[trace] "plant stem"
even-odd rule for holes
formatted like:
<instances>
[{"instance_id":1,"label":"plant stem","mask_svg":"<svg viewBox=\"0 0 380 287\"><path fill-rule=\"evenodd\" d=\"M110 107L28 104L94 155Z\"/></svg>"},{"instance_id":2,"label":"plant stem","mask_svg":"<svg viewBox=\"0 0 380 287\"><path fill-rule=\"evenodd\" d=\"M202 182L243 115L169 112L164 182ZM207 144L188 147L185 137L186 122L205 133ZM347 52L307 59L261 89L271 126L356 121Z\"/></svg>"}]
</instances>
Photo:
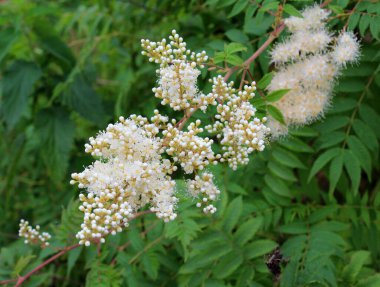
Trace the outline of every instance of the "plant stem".
<instances>
[{"instance_id":1,"label":"plant stem","mask_svg":"<svg viewBox=\"0 0 380 287\"><path fill-rule=\"evenodd\" d=\"M56 254L49 258L25 275L20 277L17 279L12 279L1 281L0 280L0 285L4 285L9 283L12 282L16 282L16 283L15 287L17 287L21 286L24 281L25 281L35 273L39 271L49 264L70 251L77 248L77 247L81 246L80 244L76 244L71 246L66 247ZM130 221L139 217L143 215L153 213L152 211L148 210L146 211L142 211L135 214L130 220Z\"/></svg>"}]
</instances>

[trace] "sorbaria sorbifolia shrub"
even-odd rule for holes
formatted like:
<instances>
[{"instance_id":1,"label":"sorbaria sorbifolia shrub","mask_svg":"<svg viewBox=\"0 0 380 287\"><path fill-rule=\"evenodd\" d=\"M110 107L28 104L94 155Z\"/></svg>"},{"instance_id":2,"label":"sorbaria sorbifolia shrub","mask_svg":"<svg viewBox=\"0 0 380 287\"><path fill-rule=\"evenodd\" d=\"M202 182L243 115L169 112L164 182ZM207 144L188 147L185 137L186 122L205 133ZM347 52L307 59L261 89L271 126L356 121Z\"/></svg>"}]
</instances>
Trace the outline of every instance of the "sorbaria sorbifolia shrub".
<instances>
[{"instance_id":1,"label":"sorbaria sorbifolia shrub","mask_svg":"<svg viewBox=\"0 0 380 287\"><path fill-rule=\"evenodd\" d=\"M186 175L188 196L196 198L196 204L205 214L217 212L213 202L218 199L220 192L208 167L226 162L233 170L249 161L248 156L255 151L263 151L270 137L275 138L286 133L289 126L301 126L321 116L329 102L334 82L346 64L357 60L359 53L358 41L353 33L343 31L338 35L334 35L326 29L325 21L330 13L315 5L302 11L303 18L291 17L283 21L291 34L271 51L271 59L277 69L267 90L271 92L283 89L290 89L279 101L272 103L284 114L285 126L269 116L268 126L266 116L256 117L256 109L250 102L255 97L256 83L242 84L237 89L232 81L228 82L220 75L210 79L212 87L211 93L204 93L197 87L197 80L208 60L206 52L195 53L187 48L186 42L173 30L168 40L164 39L159 42L141 39L142 54L148 57L149 61L159 65L157 86L152 89L154 96L174 110L182 112L184 116L179 120L161 114L159 110L154 110L154 116L149 119L140 115L131 115L126 118L120 117L118 122L110 125L96 136L89 139L89 143L85 145L85 151L97 159L82 172L72 174L71 184L76 184L86 191L79 196L81 203L79 208L84 214L81 229L76 235L80 244L104 243L107 235L122 231L142 208L146 207L166 222L175 220L178 199L176 195L176 183L172 176L179 168ZM48 233L39 234L39 227L35 230L28 226L28 222L21 221L20 236L26 237L26 242L39 243L47 247ZM203 126L201 120L192 118L197 109L214 117L213 123ZM214 152L215 139L221 147L220 153Z\"/></svg>"}]
</instances>

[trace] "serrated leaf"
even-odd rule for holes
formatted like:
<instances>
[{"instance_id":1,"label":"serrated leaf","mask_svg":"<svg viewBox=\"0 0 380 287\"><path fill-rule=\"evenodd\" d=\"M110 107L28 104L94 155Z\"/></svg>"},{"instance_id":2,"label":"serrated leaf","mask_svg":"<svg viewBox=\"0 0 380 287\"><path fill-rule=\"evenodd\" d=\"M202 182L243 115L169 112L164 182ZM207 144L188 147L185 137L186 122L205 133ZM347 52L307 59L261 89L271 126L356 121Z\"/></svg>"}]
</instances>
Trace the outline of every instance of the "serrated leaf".
<instances>
[{"instance_id":1,"label":"serrated leaf","mask_svg":"<svg viewBox=\"0 0 380 287\"><path fill-rule=\"evenodd\" d=\"M311 179L333 158L339 154L340 150L339 148L334 148L326 151L317 158L314 163L310 171L310 173L308 177L308 181L309 183Z\"/></svg>"},{"instance_id":2,"label":"serrated leaf","mask_svg":"<svg viewBox=\"0 0 380 287\"><path fill-rule=\"evenodd\" d=\"M281 180L269 174L266 174L264 178L265 183L272 189L272 191L281 196L287 197L288 198L292 198L293 196L291 192L284 182Z\"/></svg>"},{"instance_id":3,"label":"serrated leaf","mask_svg":"<svg viewBox=\"0 0 380 287\"><path fill-rule=\"evenodd\" d=\"M370 154L362 142L355 136L349 136L348 140L347 141L349 148L359 161L362 167L366 172L370 179L371 177L372 166L371 163L371 158Z\"/></svg>"},{"instance_id":4,"label":"serrated leaf","mask_svg":"<svg viewBox=\"0 0 380 287\"><path fill-rule=\"evenodd\" d=\"M213 269L213 273L214 273L216 278L221 279L225 278L229 276L236 270L240 267L243 262L243 257L241 254L237 254L232 252L232 253L225 255L220 261Z\"/></svg>"},{"instance_id":5,"label":"serrated leaf","mask_svg":"<svg viewBox=\"0 0 380 287\"><path fill-rule=\"evenodd\" d=\"M359 22L360 18L360 14L355 12L351 14L348 21L348 29L350 30L354 30L357 26Z\"/></svg>"},{"instance_id":6,"label":"serrated leaf","mask_svg":"<svg viewBox=\"0 0 380 287\"><path fill-rule=\"evenodd\" d=\"M274 161L270 161L268 165L268 168L272 174L284 180L289 181L295 181L297 180L292 171L292 170L284 166L279 164Z\"/></svg>"},{"instance_id":7,"label":"serrated leaf","mask_svg":"<svg viewBox=\"0 0 380 287\"><path fill-rule=\"evenodd\" d=\"M379 144L376 135L372 129L362 121L357 119L353 122L353 123L352 127L357 135L361 140L370 150L375 151L379 148Z\"/></svg>"},{"instance_id":8,"label":"serrated leaf","mask_svg":"<svg viewBox=\"0 0 380 287\"><path fill-rule=\"evenodd\" d=\"M282 90L277 90L272 92L265 97L265 99L269 102L275 102L279 100L286 94L291 90L289 89L280 89Z\"/></svg>"},{"instance_id":9,"label":"serrated leaf","mask_svg":"<svg viewBox=\"0 0 380 287\"><path fill-rule=\"evenodd\" d=\"M2 116L11 128L18 122L23 114L26 110L28 105L28 98L33 94L33 87L40 78L42 74L41 70L33 63L24 61L16 61L11 65L9 69L4 72L2 80L2 85L1 106L0 110Z\"/></svg>"},{"instance_id":10,"label":"serrated leaf","mask_svg":"<svg viewBox=\"0 0 380 287\"><path fill-rule=\"evenodd\" d=\"M0 30L0 63L6 55L9 50L19 35L19 33L13 28L3 28L1 32Z\"/></svg>"},{"instance_id":11,"label":"serrated leaf","mask_svg":"<svg viewBox=\"0 0 380 287\"><path fill-rule=\"evenodd\" d=\"M289 4L285 4L283 7L284 11L291 16L300 17L298 18L303 18L303 16L293 5Z\"/></svg>"},{"instance_id":12,"label":"serrated leaf","mask_svg":"<svg viewBox=\"0 0 380 287\"><path fill-rule=\"evenodd\" d=\"M151 250L149 250L143 254L141 259L143 266L144 270L148 275L151 279L155 280L158 276L158 273L160 265L157 254L153 251Z\"/></svg>"},{"instance_id":13,"label":"serrated leaf","mask_svg":"<svg viewBox=\"0 0 380 287\"><path fill-rule=\"evenodd\" d=\"M54 30L52 25L46 20L39 17L33 24L33 29L37 36L41 46L46 52L50 54L54 57L65 72L68 73L75 65L76 61L74 56L70 49L61 39Z\"/></svg>"},{"instance_id":14,"label":"serrated leaf","mask_svg":"<svg viewBox=\"0 0 380 287\"><path fill-rule=\"evenodd\" d=\"M308 153L313 153L314 151L315 150L303 141L302 140L292 136L289 136L284 140L279 141L280 145L287 148L288 149L295 152Z\"/></svg>"},{"instance_id":15,"label":"serrated leaf","mask_svg":"<svg viewBox=\"0 0 380 287\"><path fill-rule=\"evenodd\" d=\"M36 256L34 255L26 255L28 256L24 256L18 259L17 263L16 263L14 268L12 272L12 277L16 277L20 275L21 275L21 273L30 263Z\"/></svg>"},{"instance_id":16,"label":"serrated leaf","mask_svg":"<svg viewBox=\"0 0 380 287\"><path fill-rule=\"evenodd\" d=\"M225 61L230 64L234 66L241 66L243 63L243 59L240 57L236 55L227 55Z\"/></svg>"},{"instance_id":17,"label":"serrated leaf","mask_svg":"<svg viewBox=\"0 0 380 287\"><path fill-rule=\"evenodd\" d=\"M371 17L368 15L365 14L361 16L361 18L359 22L359 30L361 35L364 36L366 31L369 27L370 21L371 21Z\"/></svg>"},{"instance_id":18,"label":"serrated leaf","mask_svg":"<svg viewBox=\"0 0 380 287\"><path fill-rule=\"evenodd\" d=\"M331 195L335 189L336 185L339 180L342 173L343 165L343 154L341 150L340 150L338 154L332 160L330 165L329 174L329 179L330 183L329 190L329 194Z\"/></svg>"},{"instance_id":19,"label":"serrated leaf","mask_svg":"<svg viewBox=\"0 0 380 287\"><path fill-rule=\"evenodd\" d=\"M245 245L248 241L252 239L261 226L263 221L261 217L255 217L257 218L252 218L240 225L235 234L233 235L234 241L237 245L241 246Z\"/></svg>"},{"instance_id":20,"label":"serrated leaf","mask_svg":"<svg viewBox=\"0 0 380 287\"><path fill-rule=\"evenodd\" d=\"M122 279L121 276L121 272L115 266L103 264L97 261L92 264L91 269L87 274L86 279L86 287L91 287L95 286L100 287L117 287L121 286Z\"/></svg>"},{"instance_id":21,"label":"serrated leaf","mask_svg":"<svg viewBox=\"0 0 380 287\"><path fill-rule=\"evenodd\" d=\"M273 77L273 72L271 72L266 74L260 79L261 80L257 83L257 87L261 89L265 89L269 84L272 81Z\"/></svg>"},{"instance_id":22,"label":"serrated leaf","mask_svg":"<svg viewBox=\"0 0 380 287\"><path fill-rule=\"evenodd\" d=\"M227 57L232 54L243 51L246 51L247 49L247 48L244 44L240 43L231 43L227 45L224 50L227 55Z\"/></svg>"},{"instance_id":23,"label":"serrated leaf","mask_svg":"<svg viewBox=\"0 0 380 287\"><path fill-rule=\"evenodd\" d=\"M242 212L242 208L243 204L241 195L233 200L231 202L228 206L224 215L223 226L226 231L226 232L230 232L234 228L237 223Z\"/></svg>"},{"instance_id":24,"label":"serrated leaf","mask_svg":"<svg viewBox=\"0 0 380 287\"><path fill-rule=\"evenodd\" d=\"M201 254L195 256L186 261L181 267L179 271L179 274L187 274L192 273L196 270L203 267L207 266L214 261L229 253L232 250L230 246L225 244L221 244L223 245L215 245L214 247L207 250Z\"/></svg>"},{"instance_id":25,"label":"serrated leaf","mask_svg":"<svg viewBox=\"0 0 380 287\"><path fill-rule=\"evenodd\" d=\"M40 140L41 146L44 148L40 150L42 158L47 166L47 170L52 179L56 180L57 182L61 180L65 173L69 157L69 153L73 144L75 131L75 127L72 121L70 120L68 111L60 107L41 110L39 114L36 117L36 132Z\"/></svg>"},{"instance_id":26,"label":"serrated leaf","mask_svg":"<svg viewBox=\"0 0 380 287\"><path fill-rule=\"evenodd\" d=\"M248 0L238 0L234 5L231 12L228 14L228 18L230 18L242 12L249 2Z\"/></svg>"},{"instance_id":27,"label":"serrated leaf","mask_svg":"<svg viewBox=\"0 0 380 287\"><path fill-rule=\"evenodd\" d=\"M356 287L376 287L380 286L380 274L374 274L376 275L369 276L369 277L365 279L359 280L358 285L357 283Z\"/></svg>"},{"instance_id":28,"label":"serrated leaf","mask_svg":"<svg viewBox=\"0 0 380 287\"><path fill-rule=\"evenodd\" d=\"M273 158L280 163L286 166L288 166L292 168L305 168L305 165L299 160L297 156L290 152L279 148L273 150Z\"/></svg>"},{"instance_id":29,"label":"serrated leaf","mask_svg":"<svg viewBox=\"0 0 380 287\"><path fill-rule=\"evenodd\" d=\"M359 161L355 155L349 150L344 150L344 165L350 178L352 184L352 188L355 194L357 193L359 187L361 174L360 164Z\"/></svg>"},{"instance_id":30,"label":"serrated leaf","mask_svg":"<svg viewBox=\"0 0 380 287\"><path fill-rule=\"evenodd\" d=\"M62 101L71 108L87 119L95 123L99 124L103 123L105 114L100 96L91 86L91 82L87 75L83 73L79 73L69 85L62 95Z\"/></svg>"},{"instance_id":31,"label":"serrated leaf","mask_svg":"<svg viewBox=\"0 0 380 287\"><path fill-rule=\"evenodd\" d=\"M228 38L229 39L234 42L243 43L247 43L249 40L248 36L245 35L241 30L235 29L229 29L225 34Z\"/></svg>"},{"instance_id":32,"label":"serrated leaf","mask_svg":"<svg viewBox=\"0 0 380 287\"><path fill-rule=\"evenodd\" d=\"M257 240L247 245L244 249L244 253L246 258L251 259L263 256L263 255L267 254L276 248L278 244L275 242L271 240Z\"/></svg>"},{"instance_id":33,"label":"serrated leaf","mask_svg":"<svg viewBox=\"0 0 380 287\"><path fill-rule=\"evenodd\" d=\"M347 281L351 283L355 282L357 277L363 266L368 260L370 257L370 253L367 251L362 250L358 251L355 251L351 256L350 263L344 267L343 272L343 278Z\"/></svg>"}]
</instances>

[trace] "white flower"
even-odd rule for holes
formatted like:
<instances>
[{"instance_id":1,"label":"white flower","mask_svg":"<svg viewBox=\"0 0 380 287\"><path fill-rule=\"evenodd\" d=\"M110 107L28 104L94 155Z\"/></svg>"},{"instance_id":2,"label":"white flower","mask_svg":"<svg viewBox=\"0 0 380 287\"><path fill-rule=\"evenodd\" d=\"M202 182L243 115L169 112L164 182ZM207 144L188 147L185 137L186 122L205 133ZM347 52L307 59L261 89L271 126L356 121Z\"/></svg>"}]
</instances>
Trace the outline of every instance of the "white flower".
<instances>
[{"instance_id":1,"label":"white flower","mask_svg":"<svg viewBox=\"0 0 380 287\"><path fill-rule=\"evenodd\" d=\"M209 202L215 201L220 193L219 189L215 185L213 181L213 175L205 171L201 176L197 175L194 180L189 180L187 183L188 190L190 194L194 197L198 197L200 199L196 205L198 207L203 207L203 212L207 214L208 213L212 214L216 212L216 208Z\"/></svg>"},{"instance_id":2,"label":"white flower","mask_svg":"<svg viewBox=\"0 0 380 287\"><path fill-rule=\"evenodd\" d=\"M45 232L40 233L40 226L38 225L34 228L30 226L28 221L26 221L23 219L20 220L19 229L19 236L25 238L25 243L28 244L28 243L33 244L39 244L42 246L40 247L45 247L49 246L49 244L48 240L51 239L51 235L49 233Z\"/></svg>"},{"instance_id":3,"label":"white flower","mask_svg":"<svg viewBox=\"0 0 380 287\"><path fill-rule=\"evenodd\" d=\"M322 9L317 5L305 8L302 13L303 18L292 16L284 20L284 21L290 32L310 30L317 30L323 28L325 25L324 21L326 20L329 15L329 11Z\"/></svg>"},{"instance_id":4,"label":"white flower","mask_svg":"<svg viewBox=\"0 0 380 287\"><path fill-rule=\"evenodd\" d=\"M351 32L344 32L337 38L337 43L331 55L332 58L335 63L340 66L345 66L347 63L354 62L359 58L359 44L357 39L353 33Z\"/></svg>"},{"instance_id":5,"label":"white flower","mask_svg":"<svg viewBox=\"0 0 380 287\"><path fill-rule=\"evenodd\" d=\"M281 89L292 89L273 105L282 112L286 125L275 123L273 118L269 119L268 125L271 129L272 139L286 134L289 126L301 126L311 122L321 117L329 104L333 88L334 81L341 69L346 63L355 61L359 54L359 45L354 35L350 32L345 32L335 39L327 31L324 22L328 16L328 12L316 6L305 9L302 13L303 18L291 17L285 20L285 24L292 33L283 43L277 45L271 52L271 57L277 68L273 78L267 89L271 92ZM331 43L336 43L332 47Z\"/></svg>"}]
</instances>

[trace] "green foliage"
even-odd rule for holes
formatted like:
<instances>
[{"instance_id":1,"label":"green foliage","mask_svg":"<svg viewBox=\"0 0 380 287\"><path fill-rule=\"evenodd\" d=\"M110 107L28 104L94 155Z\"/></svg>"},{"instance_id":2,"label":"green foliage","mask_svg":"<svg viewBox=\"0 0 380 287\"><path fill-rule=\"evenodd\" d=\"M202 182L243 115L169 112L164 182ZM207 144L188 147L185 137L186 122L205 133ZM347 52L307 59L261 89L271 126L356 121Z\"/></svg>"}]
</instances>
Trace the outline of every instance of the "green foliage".
<instances>
[{"instance_id":1,"label":"green foliage","mask_svg":"<svg viewBox=\"0 0 380 287\"><path fill-rule=\"evenodd\" d=\"M265 151L252 156L249 164L233 171L225 166L211 167L222 193L214 216L204 215L195 205L195 201L182 196L184 183L182 174L176 175L181 200L178 206L178 219L165 225L150 214L134 220L125 232L109 237L105 245L75 248L31 277L24 286L299 286L380 286L380 179L379 175L380 105L378 91L380 87L380 4L376 1L333 0L325 7L331 10L329 25L337 31L346 26L360 38L362 50L359 62L347 68L337 82L330 107L322 119L310 126L290 131L289 137L268 144ZM91 159L84 154L84 143L108 123L133 113L151 116L151 111L160 105L150 92L155 82L155 66L146 62L140 54L140 38L159 40L175 28L195 51L206 49L216 66L203 70L202 79L224 72L226 67L239 66L231 78L238 86L243 73L243 64L265 41L275 25L275 16L300 16L300 10L314 1L291 1L287 2L267 0L149 1L34 1L18 0L2 2L0 14L0 150L2 157L0 164L0 215L0 280L14 279L27 273L62 247L74 244L84 215L78 209L77 193L69 183L69 174L90 164ZM286 89L266 95L265 89L274 76L266 49L249 68L249 73L257 83L258 90L252 102L262 117L267 113L279 121L283 120L282 113L271 104L286 94ZM17 236L19 218L24 218L53 234L52 246L43 250L25 244ZM277 246L282 253L281 274L277 280L265 264ZM199 86L207 91L211 88L208 82L201 80ZM204 125L213 122L209 115L201 115ZM174 117L179 116L162 107L163 112Z\"/></svg>"}]
</instances>

